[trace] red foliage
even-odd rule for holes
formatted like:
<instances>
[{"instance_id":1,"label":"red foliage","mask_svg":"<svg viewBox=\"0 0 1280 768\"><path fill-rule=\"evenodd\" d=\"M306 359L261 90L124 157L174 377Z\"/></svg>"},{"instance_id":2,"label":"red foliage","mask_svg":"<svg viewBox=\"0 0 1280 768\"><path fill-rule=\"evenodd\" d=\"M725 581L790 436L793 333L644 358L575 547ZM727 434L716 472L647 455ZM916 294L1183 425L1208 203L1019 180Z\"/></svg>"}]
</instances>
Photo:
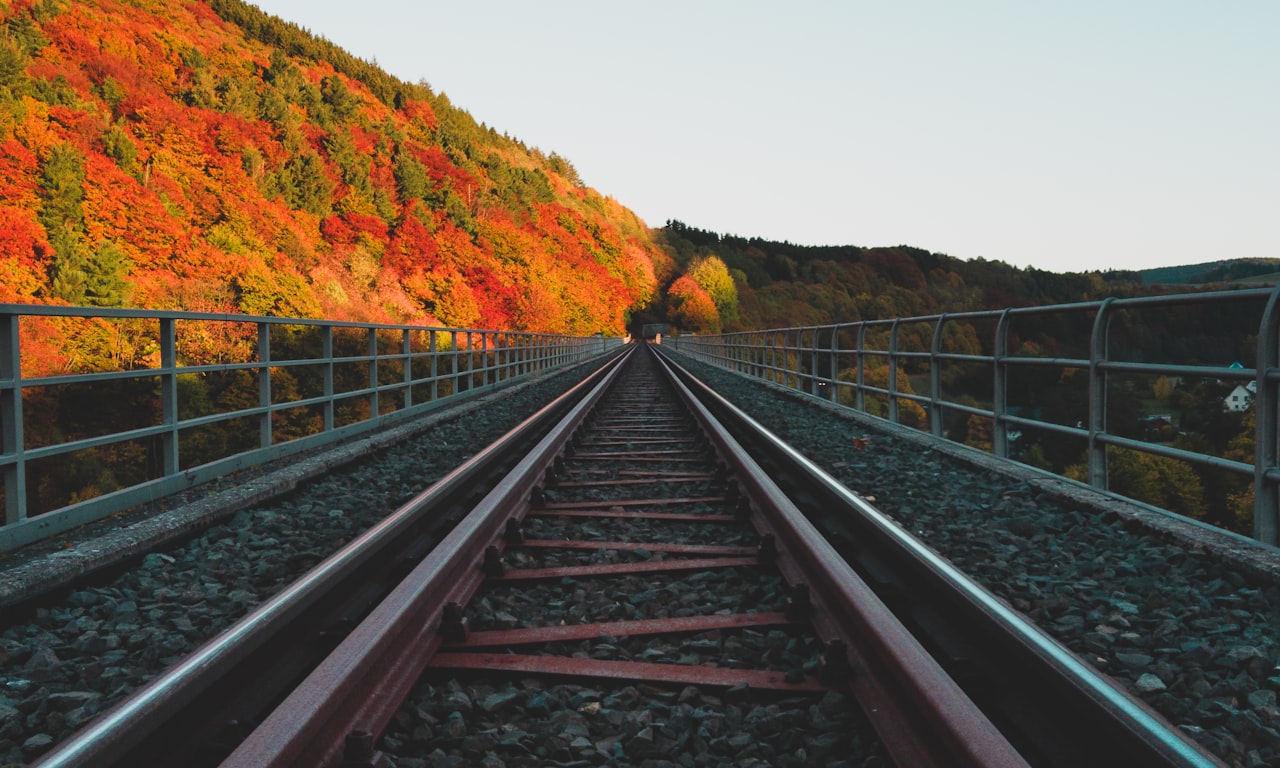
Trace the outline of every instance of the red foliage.
<instances>
[{"instance_id":1,"label":"red foliage","mask_svg":"<svg viewBox=\"0 0 1280 768\"><path fill-rule=\"evenodd\" d=\"M383 258L383 266L401 276L409 275L427 268L429 262L437 258L439 250L431 234L417 216L407 212L396 229Z\"/></svg>"},{"instance_id":2,"label":"red foliage","mask_svg":"<svg viewBox=\"0 0 1280 768\"><path fill-rule=\"evenodd\" d=\"M0 205L0 275L5 275L0 281L0 302L31 302L43 284L53 250L46 240L44 229L25 211Z\"/></svg>"},{"instance_id":3,"label":"red foliage","mask_svg":"<svg viewBox=\"0 0 1280 768\"><path fill-rule=\"evenodd\" d=\"M38 177L39 161L35 154L16 140L11 139L0 144L0 205L10 205L20 208L33 209L38 203L36 188L36 181Z\"/></svg>"},{"instance_id":4,"label":"red foliage","mask_svg":"<svg viewBox=\"0 0 1280 768\"><path fill-rule=\"evenodd\" d=\"M385 244L388 240L388 225L378 217L351 212L338 216L329 216L321 222L321 233L331 244L351 246L360 244L361 235Z\"/></svg>"},{"instance_id":5,"label":"red foliage","mask_svg":"<svg viewBox=\"0 0 1280 768\"><path fill-rule=\"evenodd\" d=\"M372 155L377 144L382 136L377 131L356 125L357 126L350 126L349 131L356 149L359 152L366 155Z\"/></svg>"},{"instance_id":6,"label":"red foliage","mask_svg":"<svg viewBox=\"0 0 1280 768\"><path fill-rule=\"evenodd\" d=\"M424 149L416 149L413 154L425 166L432 181L438 184L447 179L451 180L455 190L464 191L470 188L474 190L477 186L475 177L463 170L456 167L440 147L432 145Z\"/></svg>"},{"instance_id":7,"label":"red foliage","mask_svg":"<svg viewBox=\"0 0 1280 768\"><path fill-rule=\"evenodd\" d=\"M98 143L103 131L106 127L106 122L100 114L86 112L73 108L53 105L50 109L50 117L65 128L69 139L72 139L74 144L83 151Z\"/></svg>"},{"instance_id":8,"label":"red foliage","mask_svg":"<svg viewBox=\"0 0 1280 768\"><path fill-rule=\"evenodd\" d=\"M353 244L356 238L356 233L341 216L329 216L321 222L321 233L326 240L332 243L347 245Z\"/></svg>"},{"instance_id":9,"label":"red foliage","mask_svg":"<svg viewBox=\"0 0 1280 768\"><path fill-rule=\"evenodd\" d=\"M100 154L88 153L85 162L86 174L83 203L86 216L86 233L90 242L112 240L127 252L138 269L162 266L172 258L174 251L183 240L182 228L169 214L153 192L143 187L132 177L125 173L111 160Z\"/></svg>"},{"instance_id":10,"label":"red foliage","mask_svg":"<svg viewBox=\"0 0 1280 768\"><path fill-rule=\"evenodd\" d=\"M213 25L222 26L223 22L207 3L196 0L186 4L186 10L191 13L200 24L205 25Z\"/></svg>"},{"instance_id":11,"label":"red foliage","mask_svg":"<svg viewBox=\"0 0 1280 768\"><path fill-rule=\"evenodd\" d=\"M405 103L401 110L410 120L418 123L419 127L427 132L434 131L438 124L437 117L429 104L424 101L412 100Z\"/></svg>"}]
</instances>

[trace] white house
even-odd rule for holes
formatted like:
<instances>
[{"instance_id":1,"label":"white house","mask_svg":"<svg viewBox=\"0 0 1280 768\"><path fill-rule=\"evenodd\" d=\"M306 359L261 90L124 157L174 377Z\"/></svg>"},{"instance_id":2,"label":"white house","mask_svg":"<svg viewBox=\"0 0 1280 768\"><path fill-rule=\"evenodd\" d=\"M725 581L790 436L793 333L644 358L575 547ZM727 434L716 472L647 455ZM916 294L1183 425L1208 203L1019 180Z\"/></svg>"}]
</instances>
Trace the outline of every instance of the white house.
<instances>
[{"instance_id":1,"label":"white house","mask_svg":"<svg viewBox=\"0 0 1280 768\"><path fill-rule=\"evenodd\" d=\"M1253 388L1256 388L1256 383L1250 382L1255 386L1249 387L1242 385L1237 385L1227 396L1224 400L1223 406L1225 410L1232 412L1242 412L1247 410L1251 407L1254 396Z\"/></svg>"}]
</instances>

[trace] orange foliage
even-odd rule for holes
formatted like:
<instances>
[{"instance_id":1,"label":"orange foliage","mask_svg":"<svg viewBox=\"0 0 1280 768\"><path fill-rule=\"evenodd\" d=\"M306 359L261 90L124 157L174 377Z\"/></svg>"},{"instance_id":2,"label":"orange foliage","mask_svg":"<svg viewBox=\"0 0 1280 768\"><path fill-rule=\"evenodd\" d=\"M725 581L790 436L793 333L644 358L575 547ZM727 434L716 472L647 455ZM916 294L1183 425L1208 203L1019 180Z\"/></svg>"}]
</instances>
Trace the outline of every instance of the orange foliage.
<instances>
[{"instance_id":1,"label":"orange foliage","mask_svg":"<svg viewBox=\"0 0 1280 768\"><path fill-rule=\"evenodd\" d=\"M687 274L677 279L668 290L668 316L683 330L717 333L720 329L720 321L715 304L709 294Z\"/></svg>"},{"instance_id":2,"label":"orange foliage","mask_svg":"<svg viewBox=\"0 0 1280 768\"><path fill-rule=\"evenodd\" d=\"M80 234L88 244L111 240L128 257L129 296L146 307L324 313L338 319L377 319L584 333L621 331L625 313L648 303L670 264L631 213L610 199L567 182L541 155L486 130L423 87L396 95L397 110L383 103L347 70L313 58L290 57L283 87L264 77L274 51L196 0L85 0L65 4L39 27L49 43L30 57L24 76L58 98L21 96L0 127L0 300L31 301L42 295L52 253L40 222L42 164L58 145L70 144L84 160ZM421 165L412 200L403 197L395 151L405 151ZM357 157L331 157L325 139L345 132ZM492 157L501 157L502 174L493 174ZM28 6L14 2L5 16Z\"/></svg>"},{"instance_id":3,"label":"orange foliage","mask_svg":"<svg viewBox=\"0 0 1280 768\"><path fill-rule=\"evenodd\" d=\"M0 303L32 302L46 279L49 258L53 251L46 241L44 230L27 211L0 205L0 275L4 276L0 281Z\"/></svg>"},{"instance_id":4,"label":"orange foliage","mask_svg":"<svg viewBox=\"0 0 1280 768\"><path fill-rule=\"evenodd\" d=\"M437 118L434 111L427 102L419 100L410 100L405 103L400 111L420 130L427 133L434 131L438 124Z\"/></svg>"}]
</instances>

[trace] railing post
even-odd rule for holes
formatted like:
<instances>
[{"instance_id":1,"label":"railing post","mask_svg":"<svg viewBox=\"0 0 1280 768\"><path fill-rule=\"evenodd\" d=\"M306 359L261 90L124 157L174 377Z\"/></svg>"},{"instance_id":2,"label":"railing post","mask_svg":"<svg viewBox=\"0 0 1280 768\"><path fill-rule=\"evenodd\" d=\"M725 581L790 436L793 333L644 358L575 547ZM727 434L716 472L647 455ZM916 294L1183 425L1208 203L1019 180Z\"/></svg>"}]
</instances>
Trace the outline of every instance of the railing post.
<instances>
[{"instance_id":1,"label":"railing post","mask_svg":"<svg viewBox=\"0 0 1280 768\"><path fill-rule=\"evenodd\" d=\"M450 331L451 339L451 359L450 363L451 385L451 394L457 394L459 391L459 362L458 331Z\"/></svg>"},{"instance_id":2,"label":"railing post","mask_svg":"<svg viewBox=\"0 0 1280 768\"><path fill-rule=\"evenodd\" d=\"M510 368L512 364L512 352L511 354L512 334L509 332L500 333L496 338L502 339L500 343L496 343L496 355L498 363L498 369L496 373L496 381L502 381L511 377Z\"/></svg>"},{"instance_id":3,"label":"railing post","mask_svg":"<svg viewBox=\"0 0 1280 768\"><path fill-rule=\"evenodd\" d=\"M259 366L259 407L265 410L259 417L260 447L265 448L270 447L272 443L271 379L270 366L271 359L270 342L270 324L264 321L258 321L258 345L257 349Z\"/></svg>"},{"instance_id":4,"label":"railing post","mask_svg":"<svg viewBox=\"0 0 1280 768\"><path fill-rule=\"evenodd\" d=\"M782 382L788 389L800 389L800 340L804 335L800 333L800 329L795 329L795 339L792 343L790 329L782 333ZM791 355L795 355L795 365L791 361Z\"/></svg>"},{"instance_id":5,"label":"railing post","mask_svg":"<svg viewBox=\"0 0 1280 768\"><path fill-rule=\"evenodd\" d=\"M413 406L412 389L412 360L411 331L404 328L402 335L401 353L402 357L402 380L404 385L403 408L408 409Z\"/></svg>"},{"instance_id":6,"label":"railing post","mask_svg":"<svg viewBox=\"0 0 1280 768\"><path fill-rule=\"evenodd\" d=\"M465 331L467 352L466 359L466 374L465 378L466 386L466 390L469 391L475 388L475 369L476 365L475 350L475 334L471 331Z\"/></svg>"},{"instance_id":7,"label":"railing post","mask_svg":"<svg viewBox=\"0 0 1280 768\"><path fill-rule=\"evenodd\" d=\"M1089 484L1104 491L1108 488L1106 446L1099 438L1106 430L1107 374L1104 364L1107 360L1110 315L1109 310L1114 298L1107 298L1100 304L1092 332L1089 365L1089 419L1088 454Z\"/></svg>"},{"instance_id":8,"label":"railing post","mask_svg":"<svg viewBox=\"0 0 1280 768\"><path fill-rule=\"evenodd\" d=\"M433 402L439 398L438 375L438 342L436 330L429 330L429 365L430 387L430 397Z\"/></svg>"},{"instance_id":9,"label":"railing post","mask_svg":"<svg viewBox=\"0 0 1280 768\"><path fill-rule=\"evenodd\" d=\"M368 366L368 385L372 391L369 396L370 418L376 418L379 414L379 389L377 351L377 328L367 328L366 353L369 357Z\"/></svg>"},{"instance_id":10,"label":"railing post","mask_svg":"<svg viewBox=\"0 0 1280 768\"><path fill-rule=\"evenodd\" d=\"M176 339L176 321L172 318L159 318L159 337L161 356L160 386L162 424L168 429L161 437L162 468L164 476L169 476L179 473L179 448Z\"/></svg>"},{"instance_id":11,"label":"railing post","mask_svg":"<svg viewBox=\"0 0 1280 768\"><path fill-rule=\"evenodd\" d=\"M816 396L820 393L818 370L818 350L820 334L819 327L815 326L812 331L809 373L810 375L810 393Z\"/></svg>"},{"instance_id":12,"label":"railing post","mask_svg":"<svg viewBox=\"0 0 1280 768\"><path fill-rule=\"evenodd\" d=\"M326 325L321 328L322 355L324 363L323 374L323 392L325 399L323 412L324 426L324 431L332 431L335 427L335 406L334 402L335 388L335 367L333 345L333 326Z\"/></svg>"},{"instance_id":13,"label":"railing post","mask_svg":"<svg viewBox=\"0 0 1280 768\"><path fill-rule=\"evenodd\" d=\"M930 374L930 402L929 419L930 433L937 437L942 437L944 432L944 414L943 409L941 360L943 331L947 316L944 312L936 323L931 345L929 364Z\"/></svg>"},{"instance_id":14,"label":"railing post","mask_svg":"<svg viewBox=\"0 0 1280 768\"><path fill-rule=\"evenodd\" d=\"M889 392L888 411L889 420L896 424L900 423L900 418L897 394L897 348L899 324L899 319L895 318L891 324L888 348L888 388Z\"/></svg>"},{"instance_id":15,"label":"railing post","mask_svg":"<svg viewBox=\"0 0 1280 768\"><path fill-rule=\"evenodd\" d=\"M1280 544L1280 486L1267 478L1267 473L1276 468L1280 449L1280 382L1272 377L1280 366L1280 286L1272 292L1263 315L1258 335L1255 409L1254 504L1254 537L1261 542L1275 546Z\"/></svg>"},{"instance_id":16,"label":"railing post","mask_svg":"<svg viewBox=\"0 0 1280 768\"><path fill-rule=\"evenodd\" d=\"M1008 374L1008 364L1006 363L1008 330L1011 318L1007 308L1001 314L996 326L993 351L992 446L993 453L999 458L1007 458L1008 454L1007 424L1004 418L1007 412Z\"/></svg>"},{"instance_id":17,"label":"railing post","mask_svg":"<svg viewBox=\"0 0 1280 768\"><path fill-rule=\"evenodd\" d=\"M15 314L0 314L0 383L7 382L8 386L0 387L0 453L12 456L14 460L3 467L3 478L5 495L5 525L12 525L26 520L26 473L25 469L20 348L20 318Z\"/></svg>"},{"instance_id":18,"label":"railing post","mask_svg":"<svg viewBox=\"0 0 1280 768\"><path fill-rule=\"evenodd\" d=\"M855 383L855 409L861 412L865 412L865 393L864 389L865 381L864 376L865 372L864 359L866 322L859 322L856 342L855 359L856 372Z\"/></svg>"},{"instance_id":19,"label":"railing post","mask_svg":"<svg viewBox=\"0 0 1280 768\"><path fill-rule=\"evenodd\" d=\"M832 325L832 334L830 348L830 398L833 403L839 403L839 379L838 375L840 324Z\"/></svg>"},{"instance_id":20,"label":"railing post","mask_svg":"<svg viewBox=\"0 0 1280 768\"><path fill-rule=\"evenodd\" d=\"M487 333L481 332L480 336L481 356L481 387L487 387L490 382L490 361L489 344L490 338ZM496 337L494 337L495 356L496 358Z\"/></svg>"}]
</instances>

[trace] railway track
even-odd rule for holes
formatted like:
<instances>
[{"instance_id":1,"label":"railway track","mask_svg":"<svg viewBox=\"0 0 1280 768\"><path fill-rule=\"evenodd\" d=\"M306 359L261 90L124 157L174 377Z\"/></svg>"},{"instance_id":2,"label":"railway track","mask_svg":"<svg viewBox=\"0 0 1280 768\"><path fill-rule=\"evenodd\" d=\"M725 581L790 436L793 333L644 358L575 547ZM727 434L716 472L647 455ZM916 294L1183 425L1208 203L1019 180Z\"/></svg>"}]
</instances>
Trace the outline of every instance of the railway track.
<instances>
[{"instance_id":1,"label":"railway track","mask_svg":"<svg viewBox=\"0 0 1280 768\"><path fill-rule=\"evenodd\" d=\"M320 569L357 577L365 586L340 599L316 586L300 608L283 595L185 662L186 671L158 680L43 760L40 765L169 764L377 766L423 759L500 760L509 765L626 763L683 750L725 763L747 754L763 762L856 764L886 753L897 765L1213 765L1217 763L1151 715L1076 667L918 547L849 521L870 511L758 436L722 402L664 374L669 366L641 346L557 403L555 427L526 425L519 448L506 448L502 477L479 456L406 507L405 520L421 520L427 507L460 520L442 541L389 554L370 543L407 537L408 522L382 525ZM764 734L739 722L744 708L764 719L786 712L829 725L810 735L796 718ZM818 533L787 493L838 531L839 553ZM566 727L550 740L535 740L538 718ZM1023 665L1010 672L980 646L991 646ZM740 445L746 441L782 481L781 488ZM1088 725L1094 744L1080 745L1070 728ZM293 628L290 642L269 639L281 625ZM1027 691L1026 679L1066 681ZM338 575L305 579L299 593ZM238 669L235 683L219 682L222 669ZM886 600L908 616L905 625L886 608ZM733 425L722 427L703 400ZM276 656L256 657L261 647L274 647Z\"/></svg>"}]
</instances>

